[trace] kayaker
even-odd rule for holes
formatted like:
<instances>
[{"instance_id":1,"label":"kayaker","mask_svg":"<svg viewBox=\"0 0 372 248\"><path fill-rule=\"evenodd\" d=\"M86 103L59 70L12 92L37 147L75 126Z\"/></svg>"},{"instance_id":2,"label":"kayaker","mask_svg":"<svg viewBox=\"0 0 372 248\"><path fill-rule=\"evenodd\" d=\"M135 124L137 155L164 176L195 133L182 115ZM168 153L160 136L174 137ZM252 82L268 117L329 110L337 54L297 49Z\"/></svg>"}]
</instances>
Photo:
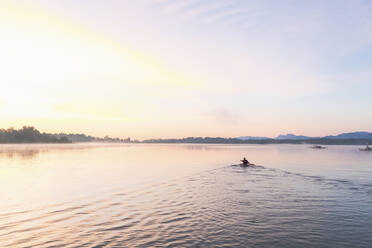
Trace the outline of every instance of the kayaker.
<instances>
[{"instance_id":1,"label":"kayaker","mask_svg":"<svg viewBox=\"0 0 372 248\"><path fill-rule=\"evenodd\" d=\"M244 156L243 160L240 161L244 164L242 165L248 165L249 163L249 162Z\"/></svg>"}]
</instances>

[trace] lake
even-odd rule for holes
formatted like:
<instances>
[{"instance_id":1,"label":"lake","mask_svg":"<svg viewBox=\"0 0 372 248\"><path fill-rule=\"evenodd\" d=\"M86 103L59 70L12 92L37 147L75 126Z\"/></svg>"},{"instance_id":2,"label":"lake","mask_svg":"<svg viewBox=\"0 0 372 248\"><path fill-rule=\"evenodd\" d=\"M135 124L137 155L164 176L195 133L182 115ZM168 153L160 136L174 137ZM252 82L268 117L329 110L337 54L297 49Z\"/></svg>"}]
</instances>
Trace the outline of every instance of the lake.
<instances>
[{"instance_id":1,"label":"lake","mask_svg":"<svg viewBox=\"0 0 372 248\"><path fill-rule=\"evenodd\" d=\"M310 149L308 145L216 145L164 144L64 144L0 145L0 247L372 247L372 152L360 152L357 146L329 146L323 150ZM231 166L244 157L258 166L250 168Z\"/></svg>"}]
</instances>

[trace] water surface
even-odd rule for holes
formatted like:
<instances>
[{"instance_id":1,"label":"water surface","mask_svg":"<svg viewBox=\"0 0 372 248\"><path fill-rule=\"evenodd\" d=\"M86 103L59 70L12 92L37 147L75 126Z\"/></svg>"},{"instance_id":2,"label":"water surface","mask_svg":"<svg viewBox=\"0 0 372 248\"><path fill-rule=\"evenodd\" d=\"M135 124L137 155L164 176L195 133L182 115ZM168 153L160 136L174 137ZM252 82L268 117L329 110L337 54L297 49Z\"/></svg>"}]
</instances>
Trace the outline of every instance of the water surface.
<instances>
[{"instance_id":1,"label":"water surface","mask_svg":"<svg viewBox=\"0 0 372 248\"><path fill-rule=\"evenodd\" d=\"M331 146L322 150L314 150L305 145L228 145L102 144L36 145L0 145L0 247L248 247L370 247L372 224L372 153L360 152L356 146ZM253 168L242 168L229 166L244 156L260 166Z\"/></svg>"}]
</instances>

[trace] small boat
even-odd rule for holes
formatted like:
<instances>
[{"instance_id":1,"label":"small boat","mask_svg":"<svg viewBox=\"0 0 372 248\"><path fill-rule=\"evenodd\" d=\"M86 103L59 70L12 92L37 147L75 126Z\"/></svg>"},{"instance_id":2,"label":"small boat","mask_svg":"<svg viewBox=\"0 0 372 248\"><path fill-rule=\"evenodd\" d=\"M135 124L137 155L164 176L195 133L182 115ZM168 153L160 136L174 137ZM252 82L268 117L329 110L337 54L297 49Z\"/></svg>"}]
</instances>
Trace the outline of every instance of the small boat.
<instances>
[{"instance_id":1,"label":"small boat","mask_svg":"<svg viewBox=\"0 0 372 248\"><path fill-rule=\"evenodd\" d=\"M231 166L234 166L247 167L251 167L256 165L251 163L244 157L244 159L239 161L242 163L239 164L235 164Z\"/></svg>"},{"instance_id":2,"label":"small boat","mask_svg":"<svg viewBox=\"0 0 372 248\"><path fill-rule=\"evenodd\" d=\"M326 147L319 145L313 145L315 146L311 146L310 148L315 149L325 149Z\"/></svg>"},{"instance_id":3,"label":"small boat","mask_svg":"<svg viewBox=\"0 0 372 248\"><path fill-rule=\"evenodd\" d=\"M361 148L358 150L363 151L372 151L372 148L367 145L365 148Z\"/></svg>"},{"instance_id":4,"label":"small boat","mask_svg":"<svg viewBox=\"0 0 372 248\"><path fill-rule=\"evenodd\" d=\"M239 166L244 167L250 167L255 166L255 164L249 163L246 164L242 163L243 164L239 164Z\"/></svg>"}]
</instances>

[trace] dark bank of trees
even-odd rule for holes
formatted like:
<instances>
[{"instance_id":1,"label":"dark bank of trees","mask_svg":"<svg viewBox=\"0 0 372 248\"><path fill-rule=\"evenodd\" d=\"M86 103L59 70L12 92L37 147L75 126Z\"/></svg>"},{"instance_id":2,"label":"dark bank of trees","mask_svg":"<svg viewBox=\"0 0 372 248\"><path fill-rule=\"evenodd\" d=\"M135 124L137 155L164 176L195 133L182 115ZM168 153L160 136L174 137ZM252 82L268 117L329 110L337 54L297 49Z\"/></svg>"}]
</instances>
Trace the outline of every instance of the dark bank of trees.
<instances>
[{"instance_id":1,"label":"dark bank of trees","mask_svg":"<svg viewBox=\"0 0 372 248\"><path fill-rule=\"evenodd\" d=\"M96 137L91 136L83 134L74 134L60 133L58 134L53 134L54 137L60 138L67 137L70 141L75 142L96 142L98 141Z\"/></svg>"},{"instance_id":2,"label":"dark bank of trees","mask_svg":"<svg viewBox=\"0 0 372 248\"><path fill-rule=\"evenodd\" d=\"M24 126L23 128L19 129L18 130L13 128L5 129L0 129L0 143L71 143L71 142L68 138L63 136L59 137L57 137L51 134L46 133L42 133L33 127L31 126Z\"/></svg>"},{"instance_id":3,"label":"dark bank of trees","mask_svg":"<svg viewBox=\"0 0 372 248\"><path fill-rule=\"evenodd\" d=\"M83 134L72 134L61 133L57 134L54 134L52 135L59 138L66 137L71 141L74 142L101 142L120 143L128 143L133 142L129 137L125 139L117 138L113 138L106 136L104 138L96 137L91 136Z\"/></svg>"},{"instance_id":4,"label":"dark bank of trees","mask_svg":"<svg viewBox=\"0 0 372 248\"><path fill-rule=\"evenodd\" d=\"M61 143L84 142L103 142L120 143L124 143L137 142L130 139L130 138L123 139L119 138L113 138L106 136L104 138L96 137L91 136L83 134L72 134L60 133L58 134L42 133L35 128L31 126L25 126L20 129L8 128L10 129L0 129L0 143Z\"/></svg>"}]
</instances>

